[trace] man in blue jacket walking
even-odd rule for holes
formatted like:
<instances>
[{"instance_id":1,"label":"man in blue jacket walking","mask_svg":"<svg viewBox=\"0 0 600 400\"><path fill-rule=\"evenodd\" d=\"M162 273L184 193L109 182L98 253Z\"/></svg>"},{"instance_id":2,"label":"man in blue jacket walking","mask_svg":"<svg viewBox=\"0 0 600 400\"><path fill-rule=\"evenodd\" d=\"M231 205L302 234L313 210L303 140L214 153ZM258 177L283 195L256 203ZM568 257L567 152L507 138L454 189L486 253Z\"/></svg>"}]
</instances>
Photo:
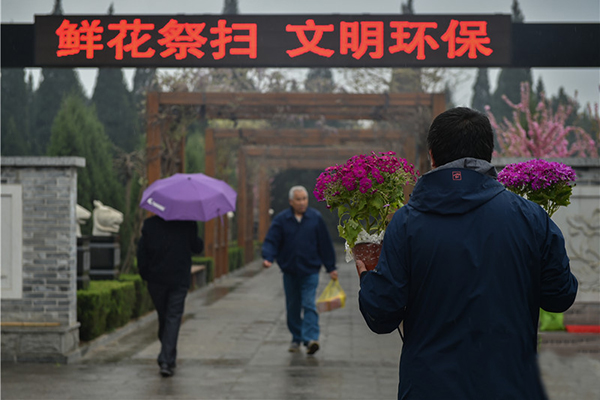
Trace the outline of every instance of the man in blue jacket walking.
<instances>
[{"instance_id":1,"label":"man in blue jacket walking","mask_svg":"<svg viewBox=\"0 0 600 400\"><path fill-rule=\"evenodd\" d=\"M540 206L506 190L496 179L496 169L490 164L493 150L493 131L486 116L469 108L454 108L439 115L432 123L427 139L433 170L418 180L408 204L396 212L386 231L380 260L374 271L366 271L362 262L356 262L361 281L359 307L367 324L375 333L390 333L404 321L404 341L400 364L398 399L546 399L537 364L537 332L539 307L551 312L564 312L573 304L577 290L577 279L571 274L563 234Z\"/></svg>"},{"instance_id":2,"label":"man in blue jacket walking","mask_svg":"<svg viewBox=\"0 0 600 400\"><path fill-rule=\"evenodd\" d=\"M286 299L287 321L288 328L292 336L289 352L299 352L301 343L306 346L307 354L311 355L319 350L319 318L316 306L316 294L321 266L324 265L331 278L336 280L338 276L335 264L335 253L330 236L320 213L315 209L308 207L308 191L302 186L293 186L289 192L290 208L278 214L274 219L264 240L262 248L263 266L268 269L276 258L283 275L284 290Z\"/></svg>"}]
</instances>

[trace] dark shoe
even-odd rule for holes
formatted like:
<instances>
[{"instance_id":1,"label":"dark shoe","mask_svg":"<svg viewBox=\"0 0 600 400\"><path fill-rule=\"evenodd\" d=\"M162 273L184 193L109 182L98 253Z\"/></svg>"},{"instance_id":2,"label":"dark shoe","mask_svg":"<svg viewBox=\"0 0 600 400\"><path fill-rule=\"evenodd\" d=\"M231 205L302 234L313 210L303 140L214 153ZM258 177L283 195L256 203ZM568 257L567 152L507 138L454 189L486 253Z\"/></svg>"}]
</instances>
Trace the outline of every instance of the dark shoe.
<instances>
[{"instance_id":1,"label":"dark shoe","mask_svg":"<svg viewBox=\"0 0 600 400\"><path fill-rule=\"evenodd\" d=\"M319 349L320 348L319 343L320 342L316 341L312 340L313 341L309 341L307 345L307 353L308 355L312 355L316 353Z\"/></svg>"},{"instance_id":2,"label":"dark shoe","mask_svg":"<svg viewBox=\"0 0 600 400\"><path fill-rule=\"evenodd\" d=\"M160 374L164 377L169 377L173 376L174 372L172 367L165 363L161 363L163 364L160 364Z\"/></svg>"}]
</instances>

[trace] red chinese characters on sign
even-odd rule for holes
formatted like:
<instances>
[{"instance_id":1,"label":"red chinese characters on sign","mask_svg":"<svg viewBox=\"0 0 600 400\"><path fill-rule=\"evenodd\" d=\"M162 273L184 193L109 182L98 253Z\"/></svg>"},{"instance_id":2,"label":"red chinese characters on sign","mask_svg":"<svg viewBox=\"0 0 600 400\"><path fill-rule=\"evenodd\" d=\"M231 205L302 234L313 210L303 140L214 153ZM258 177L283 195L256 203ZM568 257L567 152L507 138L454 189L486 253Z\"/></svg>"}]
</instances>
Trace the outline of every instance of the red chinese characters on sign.
<instances>
[{"instance_id":1,"label":"red chinese characters on sign","mask_svg":"<svg viewBox=\"0 0 600 400\"><path fill-rule=\"evenodd\" d=\"M293 25L289 24L285 27L287 32L295 32L299 41L302 45L302 47L291 50L287 50L286 53L292 58L293 58L306 53L311 52L324 57L331 57L335 52L334 50L321 48L318 45L322 38L325 32L334 32L334 24L322 25L316 25L313 19L307 19L305 25ZM311 40L309 41L307 37L307 32L314 32Z\"/></svg>"},{"instance_id":2,"label":"red chinese characters on sign","mask_svg":"<svg viewBox=\"0 0 600 400\"><path fill-rule=\"evenodd\" d=\"M161 57L165 58L175 54L176 60L181 60L187 57L188 53L192 54L199 59L203 57L205 53L199 49L208 41L201 34L205 27L205 23L194 24L190 23L179 23L176 19L172 19L162 28L158 32L164 37L156 42L168 48L160 53Z\"/></svg>"},{"instance_id":3,"label":"red chinese characters on sign","mask_svg":"<svg viewBox=\"0 0 600 400\"><path fill-rule=\"evenodd\" d=\"M486 56L492 55L493 50L482 45L490 43L490 39L487 35L487 21L463 21L451 20L449 27L442 37L443 41L448 42L448 58L452 59L464 55L468 50L468 59L476 59L478 52ZM456 28L460 26L459 37L456 36ZM457 43L462 45L457 51L456 47Z\"/></svg>"},{"instance_id":4,"label":"red chinese characters on sign","mask_svg":"<svg viewBox=\"0 0 600 400\"><path fill-rule=\"evenodd\" d=\"M368 53L372 59L379 59L383 57L384 53L384 24L380 21L361 21L359 26L359 21L349 22L342 21L340 24L340 54L348 54L348 50L353 52L352 56L356 59L361 59L370 47L375 47L375 50Z\"/></svg>"},{"instance_id":5,"label":"red chinese characters on sign","mask_svg":"<svg viewBox=\"0 0 600 400\"><path fill-rule=\"evenodd\" d=\"M248 43L248 48L239 48L235 47L229 49L229 54L236 55L247 55L252 59L257 59L257 24L247 23L248 24L235 23L228 27L227 26L227 20L219 20L217 26L210 29L210 33L218 35L218 38L210 42L211 47L217 48L217 52L213 52L213 57L216 61L225 57L227 44L233 41L236 42ZM237 35L231 36L232 32L238 30L247 31L248 35Z\"/></svg>"},{"instance_id":6,"label":"red chinese characters on sign","mask_svg":"<svg viewBox=\"0 0 600 400\"><path fill-rule=\"evenodd\" d=\"M281 49L275 57L282 57L288 60L311 54L332 59L333 63L351 61L348 65L357 65L347 58L379 60L388 55L403 53L423 62L430 54L430 61L450 60L462 57L473 60L479 57L487 57L494 53L488 33L488 22L484 20L435 19L415 22L382 18L381 20L344 17L346 21L337 18L335 23L317 24L314 19L306 19L302 24L285 24L285 31L291 34L278 36L281 25L267 29L269 37L264 36L259 40L267 47ZM105 53L114 48L114 60L123 60L126 54L131 59L171 58L178 61L190 58L203 59L209 51L213 60L230 59L234 56L244 56L250 59L257 59L259 51L258 23L228 23L227 19L209 18L200 23L180 22L174 18L149 19L142 22L142 18L117 19L113 17L102 26L103 18L96 18L73 23L64 18L58 28L52 27L58 39L56 57L75 56L84 52L86 59L93 59L98 52ZM407 60L389 56L385 63ZM498 28L493 24L492 37L496 40ZM307 58L300 62L315 63L314 58Z\"/></svg>"},{"instance_id":7,"label":"red chinese characters on sign","mask_svg":"<svg viewBox=\"0 0 600 400\"><path fill-rule=\"evenodd\" d=\"M427 43L431 49L435 50L439 49L439 45L432 36L424 34L427 29L436 29L438 25L434 22L419 22L413 23L406 21L395 21L390 23L390 26L396 30L391 35L392 39L396 39L396 44L388 48L391 54L403 51L409 54L413 52L416 47L417 49L417 60L425 60L425 43ZM417 30L409 44L404 41L409 39L411 35L409 32L405 31L405 29L415 29Z\"/></svg>"},{"instance_id":8,"label":"red chinese characters on sign","mask_svg":"<svg viewBox=\"0 0 600 400\"><path fill-rule=\"evenodd\" d=\"M122 60L123 58L124 51L130 52L132 58L151 58L155 53L155 49L149 48L143 52L139 50L140 46L147 42L151 38L150 34L144 33L140 38L140 33L144 30L154 30L154 24L142 24L140 19L134 19L134 23L129 23L125 20L121 20L119 24L108 24L108 30L117 30L119 31L118 35L107 43L108 47L115 48L115 59ZM130 41L128 44L124 44L124 39L126 38L129 31Z\"/></svg>"},{"instance_id":9,"label":"red chinese characters on sign","mask_svg":"<svg viewBox=\"0 0 600 400\"><path fill-rule=\"evenodd\" d=\"M87 59L93 59L95 50L102 50L104 46L97 42L101 40L101 35L95 35L103 33L104 28L99 26L101 20L93 20L91 24L87 20L81 21L81 28L76 24L69 23L71 22L65 19L56 31L59 38L59 42L57 56L60 57L77 54L84 49Z\"/></svg>"}]
</instances>

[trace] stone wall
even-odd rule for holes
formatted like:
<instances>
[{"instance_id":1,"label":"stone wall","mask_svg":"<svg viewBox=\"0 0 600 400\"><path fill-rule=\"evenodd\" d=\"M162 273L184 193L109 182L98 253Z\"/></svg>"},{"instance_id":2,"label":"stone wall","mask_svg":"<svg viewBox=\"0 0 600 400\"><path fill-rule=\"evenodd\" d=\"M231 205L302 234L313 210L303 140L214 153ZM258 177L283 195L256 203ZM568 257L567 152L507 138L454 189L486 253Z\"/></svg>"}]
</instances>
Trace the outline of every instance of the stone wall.
<instances>
[{"instance_id":1,"label":"stone wall","mask_svg":"<svg viewBox=\"0 0 600 400\"><path fill-rule=\"evenodd\" d=\"M21 288L20 295L7 297L3 294L1 302L2 340L2 360L59 362L67 360L70 353L77 349L79 341L79 325L77 317L76 279L77 275L76 236L77 168L85 167L85 159L77 157L1 157L1 171L2 187L20 187L22 202ZM21 243L16 239L12 249L17 249ZM13 264L14 273L20 267ZM3 267L3 275L9 272Z\"/></svg>"},{"instance_id":2,"label":"stone wall","mask_svg":"<svg viewBox=\"0 0 600 400\"><path fill-rule=\"evenodd\" d=\"M600 302L600 159L584 158L563 158L561 159L548 159L548 161L557 161L573 167L578 177L571 198L571 204L566 207L562 207L553 215L552 219L560 228L564 236L572 271L579 281L579 288L576 303ZM492 161L499 171L506 165L527 160L523 158L500 158Z\"/></svg>"}]
</instances>

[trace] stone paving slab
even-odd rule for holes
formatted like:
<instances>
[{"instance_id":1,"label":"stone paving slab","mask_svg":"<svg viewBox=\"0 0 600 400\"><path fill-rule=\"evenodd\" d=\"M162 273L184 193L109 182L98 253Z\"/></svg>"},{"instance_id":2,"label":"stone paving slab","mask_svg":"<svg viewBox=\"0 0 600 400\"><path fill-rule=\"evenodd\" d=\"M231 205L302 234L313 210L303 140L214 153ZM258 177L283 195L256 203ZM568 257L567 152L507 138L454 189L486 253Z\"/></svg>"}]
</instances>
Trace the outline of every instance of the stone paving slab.
<instances>
[{"instance_id":1,"label":"stone paving slab","mask_svg":"<svg viewBox=\"0 0 600 400\"><path fill-rule=\"evenodd\" d=\"M345 264L339 253L340 282L348 296L346 308L321 314L321 350L314 356L287 353L290 337L285 322L285 309L281 275L277 267L263 271L259 260L203 289L190 294L186 302L186 311L180 335L178 368L174 377L166 379L159 376L156 362L159 346L156 336L156 319L149 319L131 332L101 346L95 346L75 364L64 365L2 364L2 399L216 399L244 400L249 399L278 400L325 399L396 399L401 341L398 334L376 335L369 331L357 308L358 281L353 264ZM543 378L552 399L600 399L600 360L588 354L558 353L541 347L540 362ZM330 278L323 272L318 292L324 288Z\"/></svg>"}]
</instances>

